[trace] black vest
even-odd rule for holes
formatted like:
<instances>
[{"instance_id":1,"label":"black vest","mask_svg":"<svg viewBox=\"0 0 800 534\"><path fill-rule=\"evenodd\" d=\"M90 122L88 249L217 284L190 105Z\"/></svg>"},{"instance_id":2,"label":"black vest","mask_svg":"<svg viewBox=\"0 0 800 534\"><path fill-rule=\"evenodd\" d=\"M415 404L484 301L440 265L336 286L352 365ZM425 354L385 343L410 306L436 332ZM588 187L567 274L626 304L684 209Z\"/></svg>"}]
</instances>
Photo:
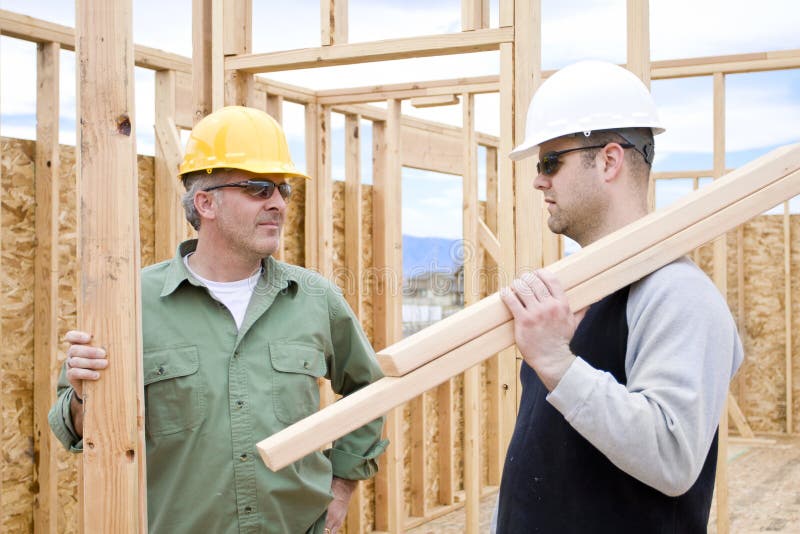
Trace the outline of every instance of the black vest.
<instances>
[{"instance_id":1,"label":"black vest","mask_svg":"<svg viewBox=\"0 0 800 534\"><path fill-rule=\"evenodd\" d=\"M500 490L497 534L547 533L705 533L713 492L717 455L717 438L716 434L698 479L688 492L678 497L670 497L624 473L578 433L546 399L548 391L531 368L523 362L521 373L523 391L515 429L507 454ZM594 367L609 372L622 384L626 384L625 361L628 332L626 313L628 288L623 288L590 307L571 341L570 348Z\"/></svg>"}]
</instances>

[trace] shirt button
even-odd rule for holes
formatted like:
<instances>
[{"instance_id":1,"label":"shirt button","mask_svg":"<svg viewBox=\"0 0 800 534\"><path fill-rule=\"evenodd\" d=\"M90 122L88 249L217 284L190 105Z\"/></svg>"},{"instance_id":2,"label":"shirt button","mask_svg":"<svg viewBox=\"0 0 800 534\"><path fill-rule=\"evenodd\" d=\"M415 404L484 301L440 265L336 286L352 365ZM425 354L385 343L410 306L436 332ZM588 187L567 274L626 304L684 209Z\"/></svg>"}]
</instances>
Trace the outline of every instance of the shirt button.
<instances>
[{"instance_id":1,"label":"shirt button","mask_svg":"<svg viewBox=\"0 0 800 534\"><path fill-rule=\"evenodd\" d=\"M238 350L236 351L235 351L233 355L235 357L233 358L238 358L240 354Z\"/></svg>"},{"instance_id":2,"label":"shirt button","mask_svg":"<svg viewBox=\"0 0 800 534\"><path fill-rule=\"evenodd\" d=\"M165 370L163 366L157 369L157 375L161 375L165 374Z\"/></svg>"},{"instance_id":3,"label":"shirt button","mask_svg":"<svg viewBox=\"0 0 800 534\"><path fill-rule=\"evenodd\" d=\"M240 460L244 462L245 461L247 461L248 457L247 453L242 453L240 456Z\"/></svg>"},{"instance_id":4,"label":"shirt button","mask_svg":"<svg viewBox=\"0 0 800 534\"><path fill-rule=\"evenodd\" d=\"M242 408L245 406L245 402L241 400L237 400L236 403L235 402L237 408Z\"/></svg>"},{"instance_id":5,"label":"shirt button","mask_svg":"<svg viewBox=\"0 0 800 534\"><path fill-rule=\"evenodd\" d=\"M252 507L250 506L246 506L244 509L245 513L249 513L248 514L252 512Z\"/></svg>"},{"instance_id":6,"label":"shirt button","mask_svg":"<svg viewBox=\"0 0 800 534\"><path fill-rule=\"evenodd\" d=\"M304 361L303 364L303 365L305 369L309 369L310 367L310 363L308 361Z\"/></svg>"}]
</instances>

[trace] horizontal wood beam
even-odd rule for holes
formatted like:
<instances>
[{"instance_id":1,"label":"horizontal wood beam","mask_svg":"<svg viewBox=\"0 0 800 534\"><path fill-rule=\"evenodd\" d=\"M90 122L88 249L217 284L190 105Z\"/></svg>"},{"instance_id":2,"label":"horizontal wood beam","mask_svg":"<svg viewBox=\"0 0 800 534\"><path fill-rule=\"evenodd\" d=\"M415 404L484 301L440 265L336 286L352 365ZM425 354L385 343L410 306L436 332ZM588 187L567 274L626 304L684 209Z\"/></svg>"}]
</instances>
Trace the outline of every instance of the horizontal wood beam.
<instances>
[{"instance_id":1,"label":"horizontal wood beam","mask_svg":"<svg viewBox=\"0 0 800 534\"><path fill-rule=\"evenodd\" d=\"M441 95L416 97L410 100L411 105L417 108L425 108L447 106L459 104L460 101L458 95L454 94L445 94Z\"/></svg>"},{"instance_id":2,"label":"horizontal wood beam","mask_svg":"<svg viewBox=\"0 0 800 534\"><path fill-rule=\"evenodd\" d=\"M335 45L279 52L231 56L227 58L225 65L227 70L241 70L253 73L281 71L401 59L458 54L497 50L500 44L513 41L513 30L505 28L458 33L416 37L363 43Z\"/></svg>"},{"instance_id":3,"label":"horizontal wood beam","mask_svg":"<svg viewBox=\"0 0 800 534\"><path fill-rule=\"evenodd\" d=\"M745 54L692 58L652 62L652 79L663 79L700 76L710 76L716 73L728 74L796 68L800 68L800 49L764 52Z\"/></svg>"},{"instance_id":4,"label":"horizontal wood beam","mask_svg":"<svg viewBox=\"0 0 800 534\"><path fill-rule=\"evenodd\" d=\"M0 34L11 37L37 43L56 42L64 49L75 51L75 32L73 28L5 10L0 10ZM134 45L135 66L159 70L174 70L186 72L191 72L191 61L186 57L145 46Z\"/></svg>"},{"instance_id":5,"label":"horizontal wood beam","mask_svg":"<svg viewBox=\"0 0 800 534\"><path fill-rule=\"evenodd\" d=\"M709 208L707 216L652 244L635 238L637 226L652 234L660 227L676 218L675 213L654 213L608 236L635 242L636 253L621 259L613 240L608 240L600 247L586 247L572 256L549 267L568 288L570 284L565 281L565 261L578 256L580 264L602 261L604 255L615 255L619 261L614 266L570 290L570 304L576 308L584 306L640 278L782 201L800 193L800 145L791 150L779 149L757 160L760 164L736 175L733 180L723 179L729 186L734 183L748 185L758 174L776 177L767 186L751 188L744 197L717 210L713 209L711 199L705 198L704 208ZM492 309L485 309L481 319L491 326L481 334L403 376L389 376L374 383L258 443L257 447L263 460L270 469L278 470L387 412L397 406L459 374L514 343L514 325L504 305L495 297ZM457 314L463 319L455 328L469 329L473 321L464 319L464 313L480 306L476 304ZM715 197L727 196L726 188L717 188ZM696 199L703 196L702 190L691 195ZM432 327L425 330L430 336Z\"/></svg>"},{"instance_id":6,"label":"horizontal wood beam","mask_svg":"<svg viewBox=\"0 0 800 534\"><path fill-rule=\"evenodd\" d=\"M318 91L317 95L321 103L330 104L363 103L382 101L391 98L411 98L469 93L474 94L499 92L499 78L495 76L480 76L455 79L369 86Z\"/></svg>"},{"instance_id":7,"label":"horizontal wood beam","mask_svg":"<svg viewBox=\"0 0 800 534\"><path fill-rule=\"evenodd\" d=\"M558 274L565 288L573 288L611 269L625 259L665 239L775 181L800 167L800 144L776 149L703 188L687 195L667 208L652 213L584 248L579 252L551 265L553 272ZM379 352L378 359L386 376L402 375L463 344L481 333L512 318L496 293L495 294ZM582 309L582 305L576 305L572 309Z\"/></svg>"}]
</instances>

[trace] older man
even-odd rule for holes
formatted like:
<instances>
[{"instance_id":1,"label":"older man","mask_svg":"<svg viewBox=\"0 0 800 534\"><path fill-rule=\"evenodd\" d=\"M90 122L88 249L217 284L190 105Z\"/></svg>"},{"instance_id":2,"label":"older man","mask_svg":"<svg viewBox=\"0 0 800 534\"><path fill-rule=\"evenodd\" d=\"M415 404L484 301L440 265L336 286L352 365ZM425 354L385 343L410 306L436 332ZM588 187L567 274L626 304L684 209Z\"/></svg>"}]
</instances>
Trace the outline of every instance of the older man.
<instances>
[{"instance_id":1,"label":"older man","mask_svg":"<svg viewBox=\"0 0 800 534\"><path fill-rule=\"evenodd\" d=\"M387 446L380 438L382 420L377 420L336 441L331 449L310 455L276 473L269 471L258 458L254 443L314 412L319 405L318 378L327 377L338 394L347 395L381 377L373 352L357 320L334 285L312 272L274 260L291 190L287 177L305 177L292 164L282 129L267 113L244 107L226 107L206 117L192 130L181 169L187 218L198 232L198 239L182 243L173 259L148 267L142 271L142 317L148 485L148 519L150 532L281 533L336 532L342 524L355 482L375 475L377 457ZM50 414L51 429L64 445L74 451L82 450L82 381L101 379L102 371L115 360L93 345L89 333L70 331L68 359L59 381L58 399Z\"/></svg>"},{"instance_id":2,"label":"older man","mask_svg":"<svg viewBox=\"0 0 800 534\"><path fill-rule=\"evenodd\" d=\"M523 392L515 430L506 458L499 497L497 531L504 534L538 532L705 533L715 480L717 429L730 381L743 358L741 343L725 300L703 272L684 257L574 314L557 279L543 269L515 281L501 296L514 316L516 343L525 360L521 373ZM536 93L529 108L525 142L511 153L512 160L538 154L539 162L533 185L541 191L549 213L548 228L586 246L647 214L648 179L654 154L653 135L663 132L648 90L633 74L613 64L591 61L572 64L550 77Z\"/></svg>"}]
</instances>

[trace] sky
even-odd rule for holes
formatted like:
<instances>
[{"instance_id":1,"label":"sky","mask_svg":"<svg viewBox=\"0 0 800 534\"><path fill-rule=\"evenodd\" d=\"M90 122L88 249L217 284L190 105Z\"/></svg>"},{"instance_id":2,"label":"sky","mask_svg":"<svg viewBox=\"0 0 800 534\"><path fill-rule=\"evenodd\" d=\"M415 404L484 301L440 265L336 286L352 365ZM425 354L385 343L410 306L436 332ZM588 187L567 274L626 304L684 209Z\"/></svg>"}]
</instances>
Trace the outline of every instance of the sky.
<instances>
[{"instance_id":1,"label":"sky","mask_svg":"<svg viewBox=\"0 0 800 534\"><path fill-rule=\"evenodd\" d=\"M651 59L659 60L800 48L800 7L795 0L762 0L754 10L752 0L650 0ZM726 76L726 166L736 167L780 145L800 141L800 69ZM625 0L542 0L542 63L544 69L555 69L581 59L601 59L622 63L626 61ZM657 153L654 171L712 168L712 78L696 78L652 81L651 89L667 132L656 138ZM483 53L272 73L270 78L314 89L323 89L498 74L499 52ZM460 0L349 0L349 42L358 42L460 31ZM455 238L461 237L461 178L456 176L403 169L403 234ZM31 139L35 137L35 45L0 36L0 135ZM253 51L262 52L319 46L319 0L253 0ZM191 0L133 0L134 43L191 56ZM153 154L154 76L150 70L136 68L136 127L138 152ZM0 8L74 27L74 0L0 0ZM74 53L61 51L61 143L74 144L75 108ZM284 110L284 126L296 164L304 166L302 107L286 103ZM476 129L496 136L499 131L499 101L495 95L477 95L476 100ZM461 106L417 110L405 102L403 113L460 126ZM333 114L333 178L344 179L343 118ZM685 180L662 183L657 191L658 205L663 207L692 190L691 182ZM369 124L363 125L364 183L370 183ZM498 0L492 0L490 26L498 26ZM800 201L793 200L792 212L800 212ZM481 196L486 196L482 179Z\"/></svg>"}]
</instances>

